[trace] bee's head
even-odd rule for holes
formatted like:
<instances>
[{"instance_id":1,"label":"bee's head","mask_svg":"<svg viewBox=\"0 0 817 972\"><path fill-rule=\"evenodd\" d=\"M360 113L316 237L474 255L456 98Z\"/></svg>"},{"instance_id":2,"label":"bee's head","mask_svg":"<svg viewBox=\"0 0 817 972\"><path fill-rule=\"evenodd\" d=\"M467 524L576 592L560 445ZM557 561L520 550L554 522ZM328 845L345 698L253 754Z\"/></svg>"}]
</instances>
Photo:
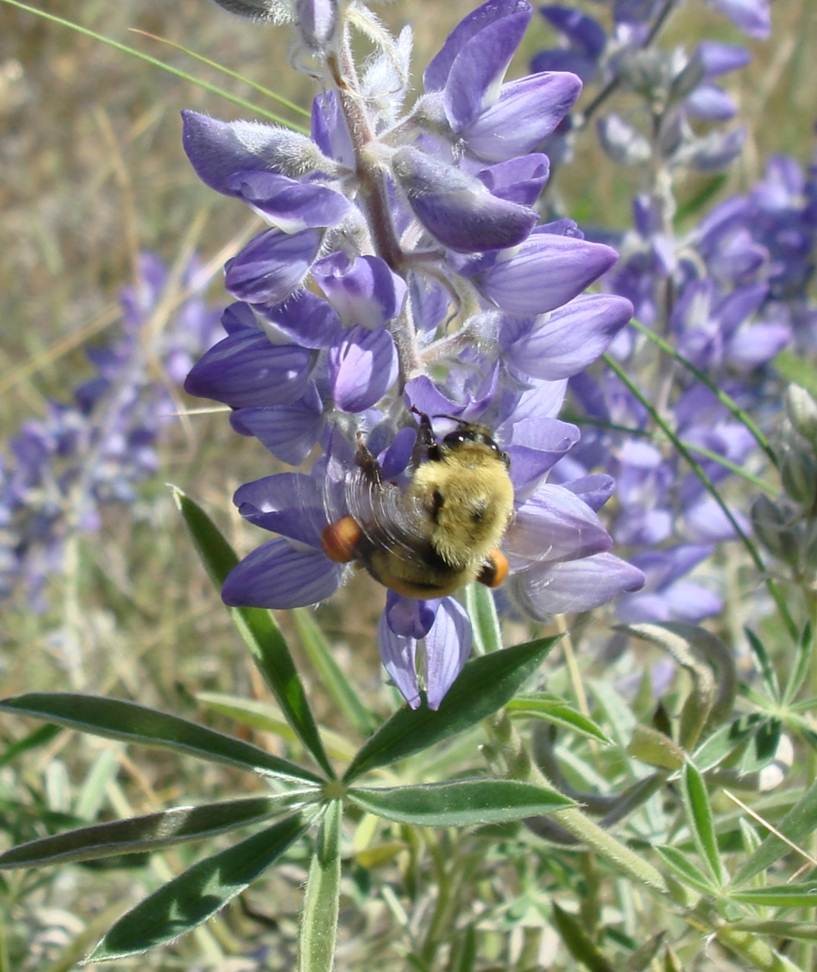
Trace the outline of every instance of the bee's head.
<instances>
[{"instance_id":1,"label":"bee's head","mask_svg":"<svg viewBox=\"0 0 817 972\"><path fill-rule=\"evenodd\" d=\"M453 451L469 444L476 444L490 450L501 461L507 466L511 465L507 453L502 452L486 427L481 425L471 423L456 419L459 427L445 436L442 443L446 449Z\"/></svg>"}]
</instances>

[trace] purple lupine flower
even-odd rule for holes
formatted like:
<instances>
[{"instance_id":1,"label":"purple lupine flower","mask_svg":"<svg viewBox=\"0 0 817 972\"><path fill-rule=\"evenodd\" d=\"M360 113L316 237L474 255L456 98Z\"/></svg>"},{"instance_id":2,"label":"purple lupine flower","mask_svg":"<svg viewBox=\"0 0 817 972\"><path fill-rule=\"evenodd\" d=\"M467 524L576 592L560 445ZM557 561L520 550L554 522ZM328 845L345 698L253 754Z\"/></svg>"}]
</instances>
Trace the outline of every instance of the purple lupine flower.
<instances>
[{"instance_id":1,"label":"purple lupine flower","mask_svg":"<svg viewBox=\"0 0 817 972\"><path fill-rule=\"evenodd\" d=\"M595 512L613 490L609 477L596 475L554 484L547 477L579 439L576 427L557 419L568 380L601 354L623 328L633 309L624 297L581 293L616 262L614 249L585 239L571 220L541 224L534 206L551 168L539 145L559 126L581 90L580 79L568 71L544 71L510 82L504 76L533 12L527 0L488 0L456 26L424 73L424 94L401 116L407 81L394 66L408 64L407 35L401 35L366 72L395 80L387 91L364 79L366 96L332 87L330 40L304 42L313 54L308 71L322 76L328 88L313 102L313 142L253 123L225 123L184 112L184 147L196 171L209 186L251 205L273 225L227 264L227 288L240 300L224 313L226 336L191 369L186 389L231 405L235 430L257 437L277 458L294 466L313 454L308 471L278 473L241 486L234 499L242 516L277 536L245 557L225 580L222 597L229 604L285 608L318 603L339 588L357 556L329 548L327 534L341 546L340 527L398 532L400 500L416 473L418 424L409 409L432 417L438 438L465 424L484 426L508 458L514 517L499 543L515 600L533 616L589 609L642 583L642 573L609 553L612 541ZM452 592L397 591L389 580L378 638L385 669L410 705L439 705L471 651L470 621ZM414 534L404 534L409 556L416 556ZM299 29L314 32L311 12ZM361 439L372 458L360 460Z\"/></svg>"},{"instance_id":2,"label":"purple lupine flower","mask_svg":"<svg viewBox=\"0 0 817 972\"><path fill-rule=\"evenodd\" d=\"M179 286L189 295L162 327L149 326L157 310L163 314L162 302L171 278L166 266L153 254L141 254L137 283L122 290L122 332L107 344L88 349L87 355L96 372L76 387L71 404L51 402L44 417L24 422L9 444L9 455L0 467L0 597L22 588L35 610L46 609L48 579L63 569L65 544L74 535L98 531L105 506L133 502L139 484L157 469L156 447L164 417L175 407L166 386L177 381L189 370L191 361L215 340L218 315L206 305L199 293L208 281L194 258L187 267ZM153 371L156 361L161 362L167 377L158 381Z\"/></svg>"}]
</instances>

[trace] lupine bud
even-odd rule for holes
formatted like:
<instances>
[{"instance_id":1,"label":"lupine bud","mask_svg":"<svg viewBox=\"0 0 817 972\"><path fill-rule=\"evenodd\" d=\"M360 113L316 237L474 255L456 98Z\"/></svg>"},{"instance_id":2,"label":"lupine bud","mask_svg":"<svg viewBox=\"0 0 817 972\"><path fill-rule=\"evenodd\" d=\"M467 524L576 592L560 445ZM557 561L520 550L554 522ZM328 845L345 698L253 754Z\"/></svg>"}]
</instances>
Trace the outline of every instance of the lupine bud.
<instances>
[{"instance_id":1,"label":"lupine bud","mask_svg":"<svg viewBox=\"0 0 817 972\"><path fill-rule=\"evenodd\" d=\"M797 442L788 441L782 452L780 470L783 485L790 498L808 510L813 506L817 492L817 460L808 450L808 444L797 435Z\"/></svg>"},{"instance_id":2,"label":"lupine bud","mask_svg":"<svg viewBox=\"0 0 817 972\"><path fill-rule=\"evenodd\" d=\"M792 425L801 436L817 451L817 403L810 393L799 385L791 384L786 391L784 399L786 413Z\"/></svg>"},{"instance_id":3,"label":"lupine bud","mask_svg":"<svg viewBox=\"0 0 817 972\"><path fill-rule=\"evenodd\" d=\"M784 509L764 495L755 500L751 510L752 527L756 536L768 551L782 561L791 564L796 564L797 556L797 535L790 512Z\"/></svg>"},{"instance_id":4,"label":"lupine bud","mask_svg":"<svg viewBox=\"0 0 817 972\"><path fill-rule=\"evenodd\" d=\"M298 20L298 27L302 38L307 47L313 50L320 51L325 50L332 45L337 31L338 23L338 0L297 0L296 8Z\"/></svg>"}]
</instances>

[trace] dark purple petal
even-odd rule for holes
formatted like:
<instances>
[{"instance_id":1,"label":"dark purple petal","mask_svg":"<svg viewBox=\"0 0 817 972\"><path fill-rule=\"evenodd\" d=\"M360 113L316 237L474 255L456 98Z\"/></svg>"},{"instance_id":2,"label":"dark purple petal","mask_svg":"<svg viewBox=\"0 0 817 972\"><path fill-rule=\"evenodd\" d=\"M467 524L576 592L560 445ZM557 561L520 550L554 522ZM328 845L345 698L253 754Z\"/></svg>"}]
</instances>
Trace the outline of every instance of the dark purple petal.
<instances>
[{"instance_id":1,"label":"dark purple petal","mask_svg":"<svg viewBox=\"0 0 817 972\"><path fill-rule=\"evenodd\" d=\"M250 205L270 223L285 234L293 234L309 228L333 227L345 219L352 209L352 204L342 195L320 184L303 182L269 172L244 172L231 177L227 182L231 191Z\"/></svg>"},{"instance_id":2,"label":"dark purple petal","mask_svg":"<svg viewBox=\"0 0 817 972\"><path fill-rule=\"evenodd\" d=\"M315 162L318 157L311 139L285 128L278 128L252 121L224 122L191 110L182 111L184 149L198 176L209 186L219 192L229 195L239 195L229 181L238 173L261 172L286 172L291 175L305 171L306 163Z\"/></svg>"},{"instance_id":3,"label":"dark purple petal","mask_svg":"<svg viewBox=\"0 0 817 972\"><path fill-rule=\"evenodd\" d=\"M295 473L284 473L262 478L243 485L236 491L233 500L240 514L255 525L289 538L307 544L319 551L321 545L321 532L328 522L323 508L322 490L313 476Z\"/></svg>"},{"instance_id":4,"label":"dark purple petal","mask_svg":"<svg viewBox=\"0 0 817 972\"><path fill-rule=\"evenodd\" d=\"M573 560L609 550L613 541L591 508L575 494L562 486L542 484L516 508L514 518L503 540L502 548L508 555L512 570L522 570L534 563Z\"/></svg>"},{"instance_id":5,"label":"dark purple petal","mask_svg":"<svg viewBox=\"0 0 817 972\"><path fill-rule=\"evenodd\" d=\"M350 330L341 344L330 351L330 371L335 407L348 412L362 412L376 404L396 380L398 367L396 351L393 340L385 329L370 331L363 327L357 327Z\"/></svg>"},{"instance_id":6,"label":"dark purple petal","mask_svg":"<svg viewBox=\"0 0 817 972\"><path fill-rule=\"evenodd\" d=\"M277 459L292 465L297 465L304 461L313 447L319 440L324 424L324 417L320 400L315 393L309 394L291 404L281 404L270 407L254 407L242 408L231 414L232 427L241 434L256 437Z\"/></svg>"},{"instance_id":7,"label":"dark purple petal","mask_svg":"<svg viewBox=\"0 0 817 972\"><path fill-rule=\"evenodd\" d=\"M557 30L568 38L575 46L579 47L588 55L597 59L604 49L607 41L606 33L599 22L574 8L560 5L544 5L538 9L542 16Z\"/></svg>"},{"instance_id":8,"label":"dark purple petal","mask_svg":"<svg viewBox=\"0 0 817 972\"><path fill-rule=\"evenodd\" d=\"M425 638L426 666L426 684L429 709L436 710L463 667L471 653L472 641L472 631L470 621L464 608L453 598L448 597L441 599L434 623Z\"/></svg>"},{"instance_id":9,"label":"dark purple petal","mask_svg":"<svg viewBox=\"0 0 817 972\"><path fill-rule=\"evenodd\" d=\"M274 343L294 343L306 348L325 348L340 340L343 332L342 324L333 307L327 302L309 291L301 290L294 294L281 304L270 306L258 306L256 310L261 318L261 325Z\"/></svg>"},{"instance_id":10,"label":"dark purple petal","mask_svg":"<svg viewBox=\"0 0 817 972\"><path fill-rule=\"evenodd\" d=\"M351 169L355 167L355 152L345 118L335 91L325 91L315 97L312 104L311 125L312 138L326 156Z\"/></svg>"},{"instance_id":11,"label":"dark purple petal","mask_svg":"<svg viewBox=\"0 0 817 972\"><path fill-rule=\"evenodd\" d=\"M516 248L508 250L499 255L493 264L475 275L474 282L483 294L507 313L522 317L537 315L553 309L571 300L612 266L618 256L615 250L605 245L592 243L570 237L546 233L532 235Z\"/></svg>"},{"instance_id":12,"label":"dark purple petal","mask_svg":"<svg viewBox=\"0 0 817 972\"><path fill-rule=\"evenodd\" d=\"M552 312L545 318L537 318L529 328L517 319L503 319L501 341L508 362L522 372L540 379L553 380L572 376L583 370L605 351L616 334L633 315L633 307L627 299L613 295L600 294L578 297Z\"/></svg>"},{"instance_id":13,"label":"dark purple petal","mask_svg":"<svg viewBox=\"0 0 817 972\"><path fill-rule=\"evenodd\" d=\"M539 565L513 577L511 583L513 595L522 609L538 620L544 620L550 615L580 612L592 609L623 593L639 590L644 582L644 575L635 567L608 553L602 553L583 559L554 564Z\"/></svg>"},{"instance_id":14,"label":"dark purple petal","mask_svg":"<svg viewBox=\"0 0 817 972\"><path fill-rule=\"evenodd\" d=\"M292 345L273 346L262 333L243 329L233 333L208 350L194 366L185 383L185 389L190 395L218 400L235 408L276 405L295 401L305 392L314 355L309 351Z\"/></svg>"},{"instance_id":15,"label":"dark purple petal","mask_svg":"<svg viewBox=\"0 0 817 972\"><path fill-rule=\"evenodd\" d=\"M425 637L435 622L439 599L427 600L412 599L406 598L389 590L384 615L390 628L395 634L416 639Z\"/></svg>"},{"instance_id":16,"label":"dark purple petal","mask_svg":"<svg viewBox=\"0 0 817 972\"><path fill-rule=\"evenodd\" d=\"M340 585L342 568L331 561L320 551L299 549L282 539L276 539L259 547L242 560L228 575L222 588L222 598L226 604L233 606L254 606L275 609L284 609L315 604L330 597Z\"/></svg>"},{"instance_id":17,"label":"dark purple petal","mask_svg":"<svg viewBox=\"0 0 817 972\"><path fill-rule=\"evenodd\" d=\"M411 147L405 147L396 151L393 161L393 171L415 214L426 229L444 245L459 252L476 252L513 246L526 238L536 222L536 214L530 209L494 196L479 179Z\"/></svg>"},{"instance_id":18,"label":"dark purple petal","mask_svg":"<svg viewBox=\"0 0 817 972\"><path fill-rule=\"evenodd\" d=\"M237 301L229 305L224 311L221 318L221 323L224 329L229 335L239 331L248 331L256 334L258 330L258 323L252 306L244 302Z\"/></svg>"},{"instance_id":19,"label":"dark purple petal","mask_svg":"<svg viewBox=\"0 0 817 972\"><path fill-rule=\"evenodd\" d=\"M290 235L283 233L276 229L270 229L257 236L234 258L225 265L225 283L228 290L238 298L253 303L269 303L274 304L282 302L300 285L318 253L324 234L314 228Z\"/></svg>"},{"instance_id":20,"label":"dark purple petal","mask_svg":"<svg viewBox=\"0 0 817 972\"><path fill-rule=\"evenodd\" d=\"M391 629L384 613L381 617L378 628L378 642L382 662L389 676L412 710L418 708L421 702L415 664L417 642L414 638L395 634Z\"/></svg>"},{"instance_id":21,"label":"dark purple petal","mask_svg":"<svg viewBox=\"0 0 817 972\"><path fill-rule=\"evenodd\" d=\"M577 76L585 84L593 80L598 70L598 61L576 49L568 48L552 48L538 52L531 58L530 67L532 73L553 72L568 72Z\"/></svg>"},{"instance_id":22,"label":"dark purple petal","mask_svg":"<svg viewBox=\"0 0 817 972\"><path fill-rule=\"evenodd\" d=\"M499 98L488 108L480 113L471 123L459 128L458 132L472 153L488 161L499 162L533 151L554 131L568 112L581 91L582 83L578 76L565 72L546 72L537 74L503 85Z\"/></svg>"},{"instance_id":23,"label":"dark purple petal","mask_svg":"<svg viewBox=\"0 0 817 972\"><path fill-rule=\"evenodd\" d=\"M369 329L379 328L402 312L407 286L403 278L392 272L386 262L379 257L367 255L349 259L345 254L337 252L315 263L312 268L312 274L346 325L360 325Z\"/></svg>"},{"instance_id":24,"label":"dark purple petal","mask_svg":"<svg viewBox=\"0 0 817 972\"><path fill-rule=\"evenodd\" d=\"M439 91L444 88L455 60L472 39L476 39L476 50L484 46L479 36L482 31L489 30L486 36L493 39L494 35L490 30L494 24L498 25L507 45L509 41L513 43L511 54L519 44L532 14L530 4L525 0L489 0L466 16L449 34L442 48L430 62L424 72L424 87L426 91Z\"/></svg>"},{"instance_id":25,"label":"dark purple petal","mask_svg":"<svg viewBox=\"0 0 817 972\"><path fill-rule=\"evenodd\" d=\"M527 206L533 206L549 176L550 164L547 156L540 153L533 153L501 162L477 172L477 176L493 195L511 202Z\"/></svg>"},{"instance_id":26,"label":"dark purple petal","mask_svg":"<svg viewBox=\"0 0 817 972\"><path fill-rule=\"evenodd\" d=\"M685 544L666 550L649 552L633 558L633 562L643 571L646 577L646 589L660 591L688 573L713 553L713 546Z\"/></svg>"}]
</instances>

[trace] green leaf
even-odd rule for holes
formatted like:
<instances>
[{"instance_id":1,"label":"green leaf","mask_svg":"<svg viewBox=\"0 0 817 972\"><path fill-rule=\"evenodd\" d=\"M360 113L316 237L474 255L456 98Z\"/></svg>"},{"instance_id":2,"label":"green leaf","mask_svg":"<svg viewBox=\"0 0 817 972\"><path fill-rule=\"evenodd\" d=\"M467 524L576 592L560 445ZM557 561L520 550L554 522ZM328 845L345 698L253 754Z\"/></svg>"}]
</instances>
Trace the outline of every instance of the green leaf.
<instances>
[{"instance_id":1,"label":"green leaf","mask_svg":"<svg viewBox=\"0 0 817 972\"><path fill-rule=\"evenodd\" d=\"M653 849L681 882L707 895L717 894L717 889L703 872L689 860L689 856L673 847L665 846L657 846Z\"/></svg>"},{"instance_id":2,"label":"green leaf","mask_svg":"<svg viewBox=\"0 0 817 972\"><path fill-rule=\"evenodd\" d=\"M730 892L730 900L755 906L812 908L817 906L817 884L813 883L793 884Z\"/></svg>"},{"instance_id":3,"label":"green leaf","mask_svg":"<svg viewBox=\"0 0 817 972\"><path fill-rule=\"evenodd\" d=\"M687 816L687 821L698 850L717 886L721 887L724 882L724 873L716 838L712 813L704 780L697 768L691 763L687 763L682 774L682 784L684 804Z\"/></svg>"},{"instance_id":4,"label":"green leaf","mask_svg":"<svg viewBox=\"0 0 817 972\"><path fill-rule=\"evenodd\" d=\"M774 834L770 833L738 870L733 879L735 885L746 883L781 857L792 850L792 845L797 846L806 844L817 828L817 782L814 782L788 812L775 828L789 843Z\"/></svg>"},{"instance_id":5,"label":"green leaf","mask_svg":"<svg viewBox=\"0 0 817 972\"><path fill-rule=\"evenodd\" d=\"M330 972L333 966L339 907L341 868L340 840L341 836L342 802L337 799L329 804L323 817L315 851L310 865L300 929L299 972Z\"/></svg>"},{"instance_id":6,"label":"green leaf","mask_svg":"<svg viewBox=\"0 0 817 972\"><path fill-rule=\"evenodd\" d=\"M115 923L86 961L98 962L139 954L151 948L174 940L200 924L242 892L269 867L306 831L308 823L299 813L249 838L194 865L156 891Z\"/></svg>"},{"instance_id":7,"label":"green leaf","mask_svg":"<svg viewBox=\"0 0 817 972\"><path fill-rule=\"evenodd\" d=\"M325 752L302 684L299 678L286 642L270 613L261 608L230 608L232 617L256 664L275 696L284 715L321 768L332 778L334 773ZM174 497L208 573L219 591L227 575L238 562L238 558L226 540L206 513L193 501L178 489L174 488Z\"/></svg>"},{"instance_id":8,"label":"green leaf","mask_svg":"<svg viewBox=\"0 0 817 972\"><path fill-rule=\"evenodd\" d=\"M481 655L496 651L502 648L502 638L500 624L493 595L485 585L477 583L472 583L466 587L465 592L466 607L471 620L474 640L474 650L476 655Z\"/></svg>"},{"instance_id":9,"label":"green leaf","mask_svg":"<svg viewBox=\"0 0 817 972\"><path fill-rule=\"evenodd\" d=\"M743 747L763 723L767 721L764 715L757 713L753 713L742 717L720 727L707 738L694 753L694 763L702 773L715 767L740 747Z\"/></svg>"},{"instance_id":10,"label":"green leaf","mask_svg":"<svg viewBox=\"0 0 817 972\"><path fill-rule=\"evenodd\" d=\"M442 827L511 822L534 816L539 816L572 806L573 802L551 788L518 781L495 779L465 779L449 782L388 788L358 788L349 790L349 799L364 810L390 820L424 826Z\"/></svg>"},{"instance_id":11,"label":"green leaf","mask_svg":"<svg viewBox=\"0 0 817 972\"><path fill-rule=\"evenodd\" d=\"M810 623L806 623L798 644L794 664L789 675L783 695L783 705L788 705L793 702L804 683L810 667L813 649L812 640L812 631Z\"/></svg>"},{"instance_id":12,"label":"green leaf","mask_svg":"<svg viewBox=\"0 0 817 972\"><path fill-rule=\"evenodd\" d=\"M747 931L759 934L772 936L778 938L785 938L817 942L817 924L780 920L759 920L748 919L730 922L730 926L736 930Z\"/></svg>"},{"instance_id":13,"label":"green leaf","mask_svg":"<svg viewBox=\"0 0 817 972\"><path fill-rule=\"evenodd\" d=\"M575 915L563 910L555 901L552 905L553 922L572 957L583 966L593 972L616 972L615 966L611 964L601 952L586 932L582 923Z\"/></svg>"},{"instance_id":14,"label":"green leaf","mask_svg":"<svg viewBox=\"0 0 817 972\"><path fill-rule=\"evenodd\" d=\"M594 739L604 744L613 744L610 739L593 720L587 717L562 700L533 695L525 695L512 699L506 706L512 718L537 718L558 725Z\"/></svg>"},{"instance_id":15,"label":"green leaf","mask_svg":"<svg viewBox=\"0 0 817 972\"><path fill-rule=\"evenodd\" d=\"M375 717L361 702L356 692L335 660L325 637L310 611L304 608L296 608L292 613L302 645L311 663L316 670L329 697L338 709L355 728L362 737L372 732L376 725Z\"/></svg>"},{"instance_id":16,"label":"green leaf","mask_svg":"<svg viewBox=\"0 0 817 972\"><path fill-rule=\"evenodd\" d=\"M0 768L9 764L19 756L32 749L37 748L48 743L62 730L59 726L46 724L34 730L24 737L9 744L0 755Z\"/></svg>"},{"instance_id":17,"label":"green leaf","mask_svg":"<svg viewBox=\"0 0 817 972\"><path fill-rule=\"evenodd\" d=\"M789 350L782 350L772 361L772 366L783 378L806 389L811 395L817 397L817 370L807 357Z\"/></svg>"},{"instance_id":18,"label":"green leaf","mask_svg":"<svg viewBox=\"0 0 817 972\"><path fill-rule=\"evenodd\" d=\"M195 694L195 699L209 710L233 720L239 724L256 730L273 734L290 742L297 742L298 736L288 723L282 719L276 718L269 704L252 699L215 692L201 692Z\"/></svg>"},{"instance_id":19,"label":"green leaf","mask_svg":"<svg viewBox=\"0 0 817 972\"><path fill-rule=\"evenodd\" d=\"M752 630L747 627L744 630L757 663L757 667L771 699L775 701L780 701L780 689L776 672L763 643Z\"/></svg>"},{"instance_id":20,"label":"green leaf","mask_svg":"<svg viewBox=\"0 0 817 972\"><path fill-rule=\"evenodd\" d=\"M510 700L516 692L539 667L558 638L551 637L519 645L473 659L467 663L436 712L423 705L415 710L405 707L398 711L369 738L346 771L344 779L350 781L372 769L386 765L464 731L484 719Z\"/></svg>"},{"instance_id":21,"label":"green leaf","mask_svg":"<svg viewBox=\"0 0 817 972\"><path fill-rule=\"evenodd\" d=\"M679 226L708 206L717 196L726 183L728 176L724 173L718 173L705 181L701 187L687 200L679 203L673 219L674 225Z\"/></svg>"},{"instance_id":22,"label":"green leaf","mask_svg":"<svg viewBox=\"0 0 817 972\"><path fill-rule=\"evenodd\" d=\"M315 774L250 744L181 718L128 701L71 693L31 693L3 700L0 704L0 711L17 713L54 722L80 731L142 745L173 749L209 761L226 763L256 772L316 783L322 782Z\"/></svg>"},{"instance_id":23,"label":"green leaf","mask_svg":"<svg viewBox=\"0 0 817 972\"><path fill-rule=\"evenodd\" d=\"M143 852L178 843L205 838L214 834L251 824L318 798L318 791L313 789L270 796L251 797L193 807L183 807L118 821L90 826L27 842L0 854L0 868L16 868L87 860L114 855Z\"/></svg>"}]
</instances>

